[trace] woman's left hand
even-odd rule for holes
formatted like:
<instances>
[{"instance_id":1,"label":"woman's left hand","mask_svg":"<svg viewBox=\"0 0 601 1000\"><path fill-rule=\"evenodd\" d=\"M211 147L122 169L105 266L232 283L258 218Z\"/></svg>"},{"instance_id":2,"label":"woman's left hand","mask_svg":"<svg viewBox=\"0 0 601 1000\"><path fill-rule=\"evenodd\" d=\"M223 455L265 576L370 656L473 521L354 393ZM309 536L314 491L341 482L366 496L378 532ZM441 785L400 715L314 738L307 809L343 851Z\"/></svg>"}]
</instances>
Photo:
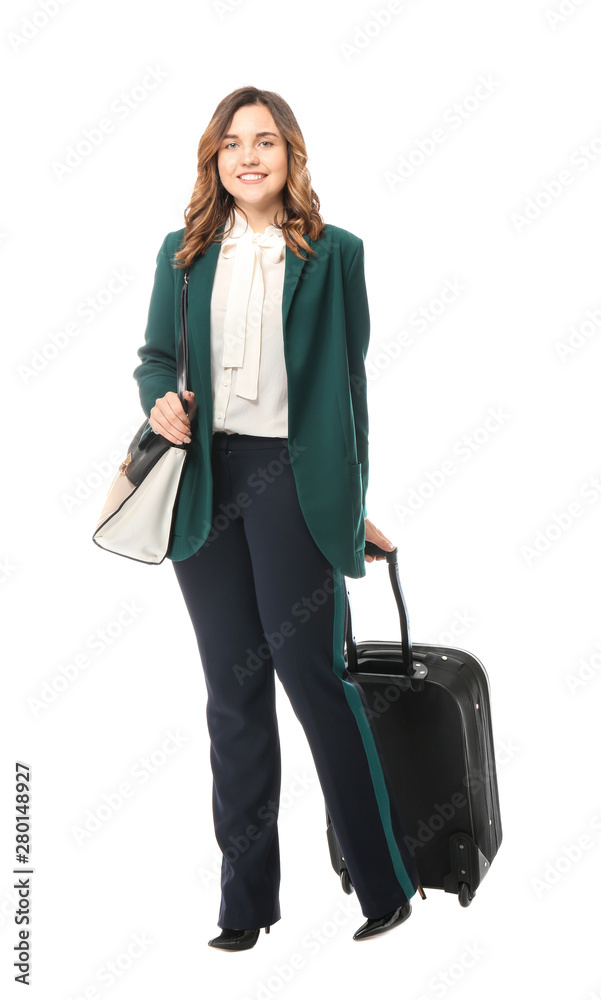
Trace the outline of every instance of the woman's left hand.
<instances>
[{"instance_id":1,"label":"woman's left hand","mask_svg":"<svg viewBox=\"0 0 601 1000\"><path fill-rule=\"evenodd\" d=\"M370 541L382 548L390 550L394 549L395 545L367 518L365 518L365 540ZM384 559L384 556L379 556L365 555L365 562Z\"/></svg>"}]
</instances>

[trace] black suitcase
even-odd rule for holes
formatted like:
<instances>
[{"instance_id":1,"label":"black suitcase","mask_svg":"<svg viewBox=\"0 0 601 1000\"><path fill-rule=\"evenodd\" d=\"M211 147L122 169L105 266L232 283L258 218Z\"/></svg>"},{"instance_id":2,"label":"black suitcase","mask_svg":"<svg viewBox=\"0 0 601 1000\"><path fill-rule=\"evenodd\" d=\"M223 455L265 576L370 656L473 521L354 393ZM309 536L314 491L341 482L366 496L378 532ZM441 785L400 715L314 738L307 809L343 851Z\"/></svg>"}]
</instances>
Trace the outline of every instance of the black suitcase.
<instances>
[{"instance_id":1,"label":"black suitcase","mask_svg":"<svg viewBox=\"0 0 601 1000\"><path fill-rule=\"evenodd\" d=\"M412 643L406 605L399 577L396 549L388 551L366 541L366 554L386 557L393 591L398 605L402 642L368 641L354 643L349 596L345 586L345 659L349 679L363 688L401 817L414 848L421 886L440 889L457 894L460 905L468 906L498 851L502 837L492 731L488 677L482 663L468 651L440 645ZM340 877L344 891L349 893L354 890L326 807L326 828L332 866Z\"/></svg>"}]
</instances>

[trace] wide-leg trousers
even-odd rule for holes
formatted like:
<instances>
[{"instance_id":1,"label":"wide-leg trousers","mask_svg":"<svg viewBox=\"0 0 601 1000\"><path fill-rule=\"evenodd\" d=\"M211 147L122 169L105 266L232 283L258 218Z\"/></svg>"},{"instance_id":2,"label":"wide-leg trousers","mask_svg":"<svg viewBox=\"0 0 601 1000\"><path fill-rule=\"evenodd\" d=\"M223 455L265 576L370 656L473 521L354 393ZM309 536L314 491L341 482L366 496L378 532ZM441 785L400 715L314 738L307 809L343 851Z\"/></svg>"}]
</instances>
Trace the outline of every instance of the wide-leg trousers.
<instances>
[{"instance_id":1,"label":"wide-leg trousers","mask_svg":"<svg viewBox=\"0 0 601 1000\"><path fill-rule=\"evenodd\" d=\"M250 928L270 925L280 919L280 864L277 820L281 779L280 744L275 702L276 673L306 734L327 808L364 916L378 918L414 896L419 880L414 853L391 792L390 780L362 690L347 672L343 653L346 601L345 576L324 557L309 531L300 506L286 438L215 432L212 445L213 515L210 533L196 554L172 564L196 634L207 690L207 718L213 786L212 804L215 833L222 855L219 927Z\"/></svg>"}]
</instances>

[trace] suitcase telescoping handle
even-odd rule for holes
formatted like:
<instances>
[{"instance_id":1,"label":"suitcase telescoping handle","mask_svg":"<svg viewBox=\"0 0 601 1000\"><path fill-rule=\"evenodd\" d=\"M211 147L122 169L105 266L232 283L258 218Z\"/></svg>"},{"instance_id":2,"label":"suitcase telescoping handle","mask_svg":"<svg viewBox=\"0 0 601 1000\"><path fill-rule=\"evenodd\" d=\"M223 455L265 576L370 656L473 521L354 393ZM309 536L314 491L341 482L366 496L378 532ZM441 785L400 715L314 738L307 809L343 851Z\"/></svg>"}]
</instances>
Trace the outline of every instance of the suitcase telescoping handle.
<instances>
[{"instance_id":1,"label":"suitcase telescoping handle","mask_svg":"<svg viewBox=\"0 0 601 1000\"><path fill-rule=\"evenodd\" d=\"M369 541L365 541L365 554L376 556L384 556L388 563L389 574L399 613L402 645L401 651L402 659L402 675L411 676L416 672L413 663L408 613L405 599L400 581L398 566L398 547L388 551ZM345 585L347 623L346 634L346 641L348 668L350 672L357 672L358 668L357 659L357 652L352 630L351 610Z\"/></svg>"}]
</instances>

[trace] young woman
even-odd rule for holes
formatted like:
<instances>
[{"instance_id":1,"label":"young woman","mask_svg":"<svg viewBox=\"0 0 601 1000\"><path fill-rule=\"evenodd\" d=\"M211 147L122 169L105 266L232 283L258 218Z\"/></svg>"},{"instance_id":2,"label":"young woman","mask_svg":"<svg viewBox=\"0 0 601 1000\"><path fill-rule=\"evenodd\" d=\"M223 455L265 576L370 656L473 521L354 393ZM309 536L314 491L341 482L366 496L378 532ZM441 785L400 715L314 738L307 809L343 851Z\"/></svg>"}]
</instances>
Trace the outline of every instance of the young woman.
<instances>
[{"instance_id":1,"label":"young woman","mask_svg":"<svg viewBox=\"0 0 601 1000\"><path fill-rule=\"evenodd\" d=\"M351 681L344 662L345 577L365 576L365 540L394 547L366 516L368 472L368 412L364 362L370 337L362 239L322 220L308 170L304 139L289 105L276 93L244 86L221 100L199 142L197 179L185 217L185 227L167 235L159 251L145 338L134 374L150 428L173 443L189 443L168 553L194 628L206 680L215 834L222 853L220 935L207 943L234 951L254 946L260 930L280 920L280 868L277 819L282 764L274 697L276 672L306 733L328 810L366 921L353 936L357 941L397 926L409 916L419 878L360 687ZM182 281L188 280L189 390L186 413L176 390L176 354Z\"/></svg>"}]
</instances>

